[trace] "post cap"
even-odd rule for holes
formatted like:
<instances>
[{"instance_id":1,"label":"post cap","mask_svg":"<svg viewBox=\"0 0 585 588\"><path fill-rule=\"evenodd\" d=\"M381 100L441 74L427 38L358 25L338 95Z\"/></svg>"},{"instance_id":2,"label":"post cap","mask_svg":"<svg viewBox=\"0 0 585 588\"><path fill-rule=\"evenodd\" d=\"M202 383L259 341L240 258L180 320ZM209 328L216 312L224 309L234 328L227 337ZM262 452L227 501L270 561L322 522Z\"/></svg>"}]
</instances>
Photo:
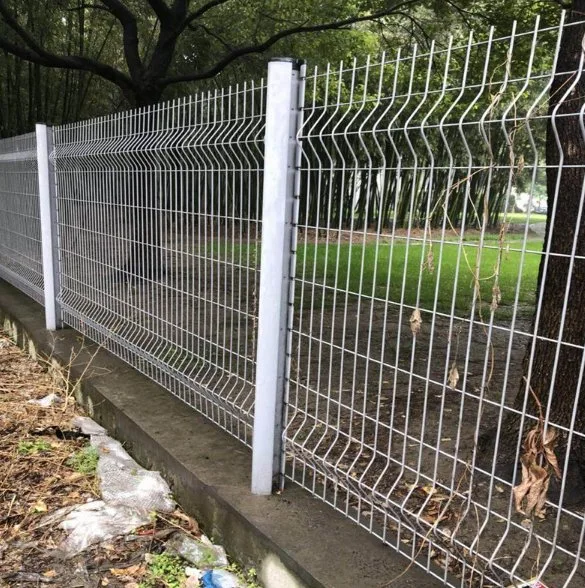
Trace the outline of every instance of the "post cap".
<instances>
[{"instance_id":1,"label":"post cap","mask_svg":"<svg viewBox=\"0 0 585 588\"><path fill-rule=\"evenodd\" d=\"M279 62L292 63L293 69L298 71L305 62L304 60L295 58L285 57L275 57L270 59L270 63L275 62Z\"/></svg>"}]
</instances>

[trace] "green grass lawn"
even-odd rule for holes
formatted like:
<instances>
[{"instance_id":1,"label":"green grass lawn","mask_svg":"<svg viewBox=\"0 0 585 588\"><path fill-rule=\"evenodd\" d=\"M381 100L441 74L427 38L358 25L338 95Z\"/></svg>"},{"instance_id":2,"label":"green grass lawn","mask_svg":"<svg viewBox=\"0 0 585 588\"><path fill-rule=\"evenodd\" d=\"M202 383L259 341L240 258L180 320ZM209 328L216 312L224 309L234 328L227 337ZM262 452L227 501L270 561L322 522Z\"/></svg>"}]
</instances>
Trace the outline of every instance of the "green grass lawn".
<instances>
[{"instance_id":1,"label":"green grass lawn","mask_svg":"<svg viewBox=\"0 0 585 588\"><path fill-rule=\"evenodd\" d=\"M504 216L503 212L500 216L500 220L503 221L506 217L506 222L518 224L522 224L526 223L527 217L527 213L517 212L509 213L505 216ZM528 220L529 224L542 223L546 222L547 217L545 214L531 213Z\"/></svg>"},{"instance_id":2,"label":"green grass lawn","mask_svg":"<svg viewBox=\"0 0 585 588\"><path fill-rule=\"evenodd\" d=\"M450 314L453 304L458 315L466 315L470 311L474 296L476 267L479 267L478 280L480 298L476 303L488 317L495 284L499 287L501 298L496 316L509 314L514 305L517 285L520 285L518 307L523 311L529 311L534 304L537 277L542 243L542 239L532 239L526 243L523 261L522 256L523 241L508 239L500 250L497 234L487 234L478 258L479 240L470 237L461 244L455 239L432 245L432 261L433 269L429 269L429 245L417 240L407 242L405 238L397 238L392 242L354 244L330 242L328 246L324 243L299 244L297 252L297 280L304 279L308 282L301 293L301 284L297 281L296 301L299 305L302 293L303 305L309 305L314 292L316 308L320 308L323 301L326 308L332 308L335 287L337 291L337 305L344 304L346 290L350 295L350 302L354 301L357 293L432 310L437 300L437 310ZM221 247L221 258L246 263L247 253L252 260L255 254L260 258L260 254L252 244L249 251L245 246ZM495 279L499 259L499 273Z\"/></svg>"},{"instance_id":3,"label":"green grass lawn","mask_svg":"<svg viewBox=\"0 0 585 588\"><path fill-rule=\"evenodd\" d=\"M438 310L449 313L455 298L455 309L460 313L469 311L473 300L476 267L479 267L479 290L483 309L490 305L496 280L495 272L500 258L500 268L497 282L501 293L500 313L514 304L517 284L520 282L519 307L529 307L534 304L536 283L542 245L541 240L532 240L528 242L521 273L520 268L522 253L512 249L521 249L521 241L509 241L501 252L496 241L488 241L482 249L478 260L478 242L465 242L460 250L459 244L455 242L435 243L432 250L432 271L428 264L429 247L417 242L399 240L393 244L385 243L376 248L375 244L358 245L336 244L327 247L323 244L301 245L298 250L297 275L319 285L318 290L320 297L324 284L328 288L336 287L345 291L377 297L416 306L422 309L433 309L436 296ZM332 305L332 291L326 295L326 306Z\"/></svg>"}]
</instances>

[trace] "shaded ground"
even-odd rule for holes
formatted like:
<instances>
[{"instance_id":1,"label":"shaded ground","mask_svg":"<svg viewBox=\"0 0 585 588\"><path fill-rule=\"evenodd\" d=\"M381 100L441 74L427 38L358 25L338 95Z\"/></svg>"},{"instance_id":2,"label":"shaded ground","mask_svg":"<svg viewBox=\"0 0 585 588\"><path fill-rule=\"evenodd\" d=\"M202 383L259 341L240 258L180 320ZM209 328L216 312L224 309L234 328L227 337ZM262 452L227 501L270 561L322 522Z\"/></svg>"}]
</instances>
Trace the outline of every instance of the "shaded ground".
<instances>
[{"instance_id":1,"label":"shaded ground","mask_svg":"<svg viewBox=\"0 0 585 588\"><path fill-rule=\"evenodd\" d=\"M390 543L407 547L413 555L429 557L472 585L505 586L545 571L543 578L548 587L585 585L582 550L583 510L572 507L561 508L549 501L545 519L531 520L517 513L512 504L512 485L477 467L475 448L476 433L495 427L511 408L522 377L522 361L530 336L530 312L519 313L513 326L509 317L495 322L452 317L420 311L420 330L413 334L411 321L413 309L365 298L360 305L350 297L351 304L299 316L295 324L287 438L289 476ZM433 538L432 546L420 537Z\"/></svg>"},{"instance_id":2,"label":"shaded ground","mask_svg":"<svg viewBox=\"0 0 585 588\"><path fill-rule=\"evenodd\" d=\"M197 522L178 509L170 515L153 515L150 523L125 536L91 547L80 555L67 559L59 549L64 531L43 524L43 517L62 507L82 504L99 496L95 465L79 459L88 446L88 439L77 430L71 430L71 420L82 412L72 399L67 372L44 362L36 362L18 348L0 330L0 586L14 587L51 586L66 588L107 586L117 588L160 587L168 585L164 579L154 580L148 562L164 550L164 541L179 529L194 537L201 536ZM60 402L45 408L29 401L43 398L52 393L58 394Z\"/></svg>"}]
</instances>

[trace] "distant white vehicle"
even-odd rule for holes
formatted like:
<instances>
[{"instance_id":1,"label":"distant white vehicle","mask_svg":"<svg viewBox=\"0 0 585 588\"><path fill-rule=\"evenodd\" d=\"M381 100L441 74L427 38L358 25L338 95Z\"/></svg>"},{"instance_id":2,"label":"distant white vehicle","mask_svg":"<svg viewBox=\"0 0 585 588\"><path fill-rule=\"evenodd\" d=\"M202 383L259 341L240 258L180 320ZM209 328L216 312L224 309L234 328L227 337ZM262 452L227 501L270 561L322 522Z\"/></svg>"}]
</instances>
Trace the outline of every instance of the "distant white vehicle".
<instances>
[{"instance_id":1,"label":"distant white vehicle","mask_svg":"<svg viewBox=\"0 0 585 588\"><path fill-rule=\"evenodd\" d=\"M534 195L524 192L520 192L520 193L513 189L512 192L512 196L514 197L515 207L517 210L525 213L530 212L542 214L547 214L548 210L547 198L540 198Z\"/></svg>"}]
</instances>

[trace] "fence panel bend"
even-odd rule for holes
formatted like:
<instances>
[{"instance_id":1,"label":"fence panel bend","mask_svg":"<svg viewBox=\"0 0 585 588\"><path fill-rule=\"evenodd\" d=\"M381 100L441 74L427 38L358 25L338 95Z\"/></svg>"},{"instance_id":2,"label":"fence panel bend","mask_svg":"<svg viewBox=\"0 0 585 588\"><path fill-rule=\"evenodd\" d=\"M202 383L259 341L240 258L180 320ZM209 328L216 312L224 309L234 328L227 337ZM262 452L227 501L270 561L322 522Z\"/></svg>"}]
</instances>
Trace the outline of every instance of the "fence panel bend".
<instances>
[{"instance_id":1,"label":"fence panel bend","mask_svg":"<svg viewBox=\"0 0 585 588\"><path fill-rule=\"evenodd\" d=\"M253 419L259 253L264 114L264 83L240 85L133 111L55 128L54 162L57 176L57 204L59 221L61 298L64 322L98 342L214 421L246 444L250 444Z\"/></svg>"},{"instance_id":2,"label":"fence panel bend","mask_svg":"<svg viewBox=\"0 0 585 588\"><path fill-rule=\"evenodd\" d=\"M42 257L36 137L34 133L0 140L0 276L38 302L44 305L44 289Z\"/></svg>"},{"instance_id":3,"label":"fence panel bend","mask_svg":"<svg viewBox=\"0 0 585 588\"><path fill-rule=\"evenodd\" d=\"M406 51L376 59L307 70L301 141L302 153L291 362L287 388L284 474L452 586L507 586L540 579L548 586L585 586L584 521L581 509L571 505L581 492L572 480L577 466L568 457L584 451L581 385L585 361L583 334L576 336L583 275L583 161L585 134L582 109L570 105L576 87L583 88L583 55L573 70L553 75L562 36L583 22L545 28L537 21L533 30L496 39L493 31L484 39ZM547 173L557 172L555 198L548 203L549 240L545 241ZM547 286L537 290L539 266ZM574 141L562 145L572 128ZM558 105L549 111L549 93Z\"/></svg>"}]
</instances>

